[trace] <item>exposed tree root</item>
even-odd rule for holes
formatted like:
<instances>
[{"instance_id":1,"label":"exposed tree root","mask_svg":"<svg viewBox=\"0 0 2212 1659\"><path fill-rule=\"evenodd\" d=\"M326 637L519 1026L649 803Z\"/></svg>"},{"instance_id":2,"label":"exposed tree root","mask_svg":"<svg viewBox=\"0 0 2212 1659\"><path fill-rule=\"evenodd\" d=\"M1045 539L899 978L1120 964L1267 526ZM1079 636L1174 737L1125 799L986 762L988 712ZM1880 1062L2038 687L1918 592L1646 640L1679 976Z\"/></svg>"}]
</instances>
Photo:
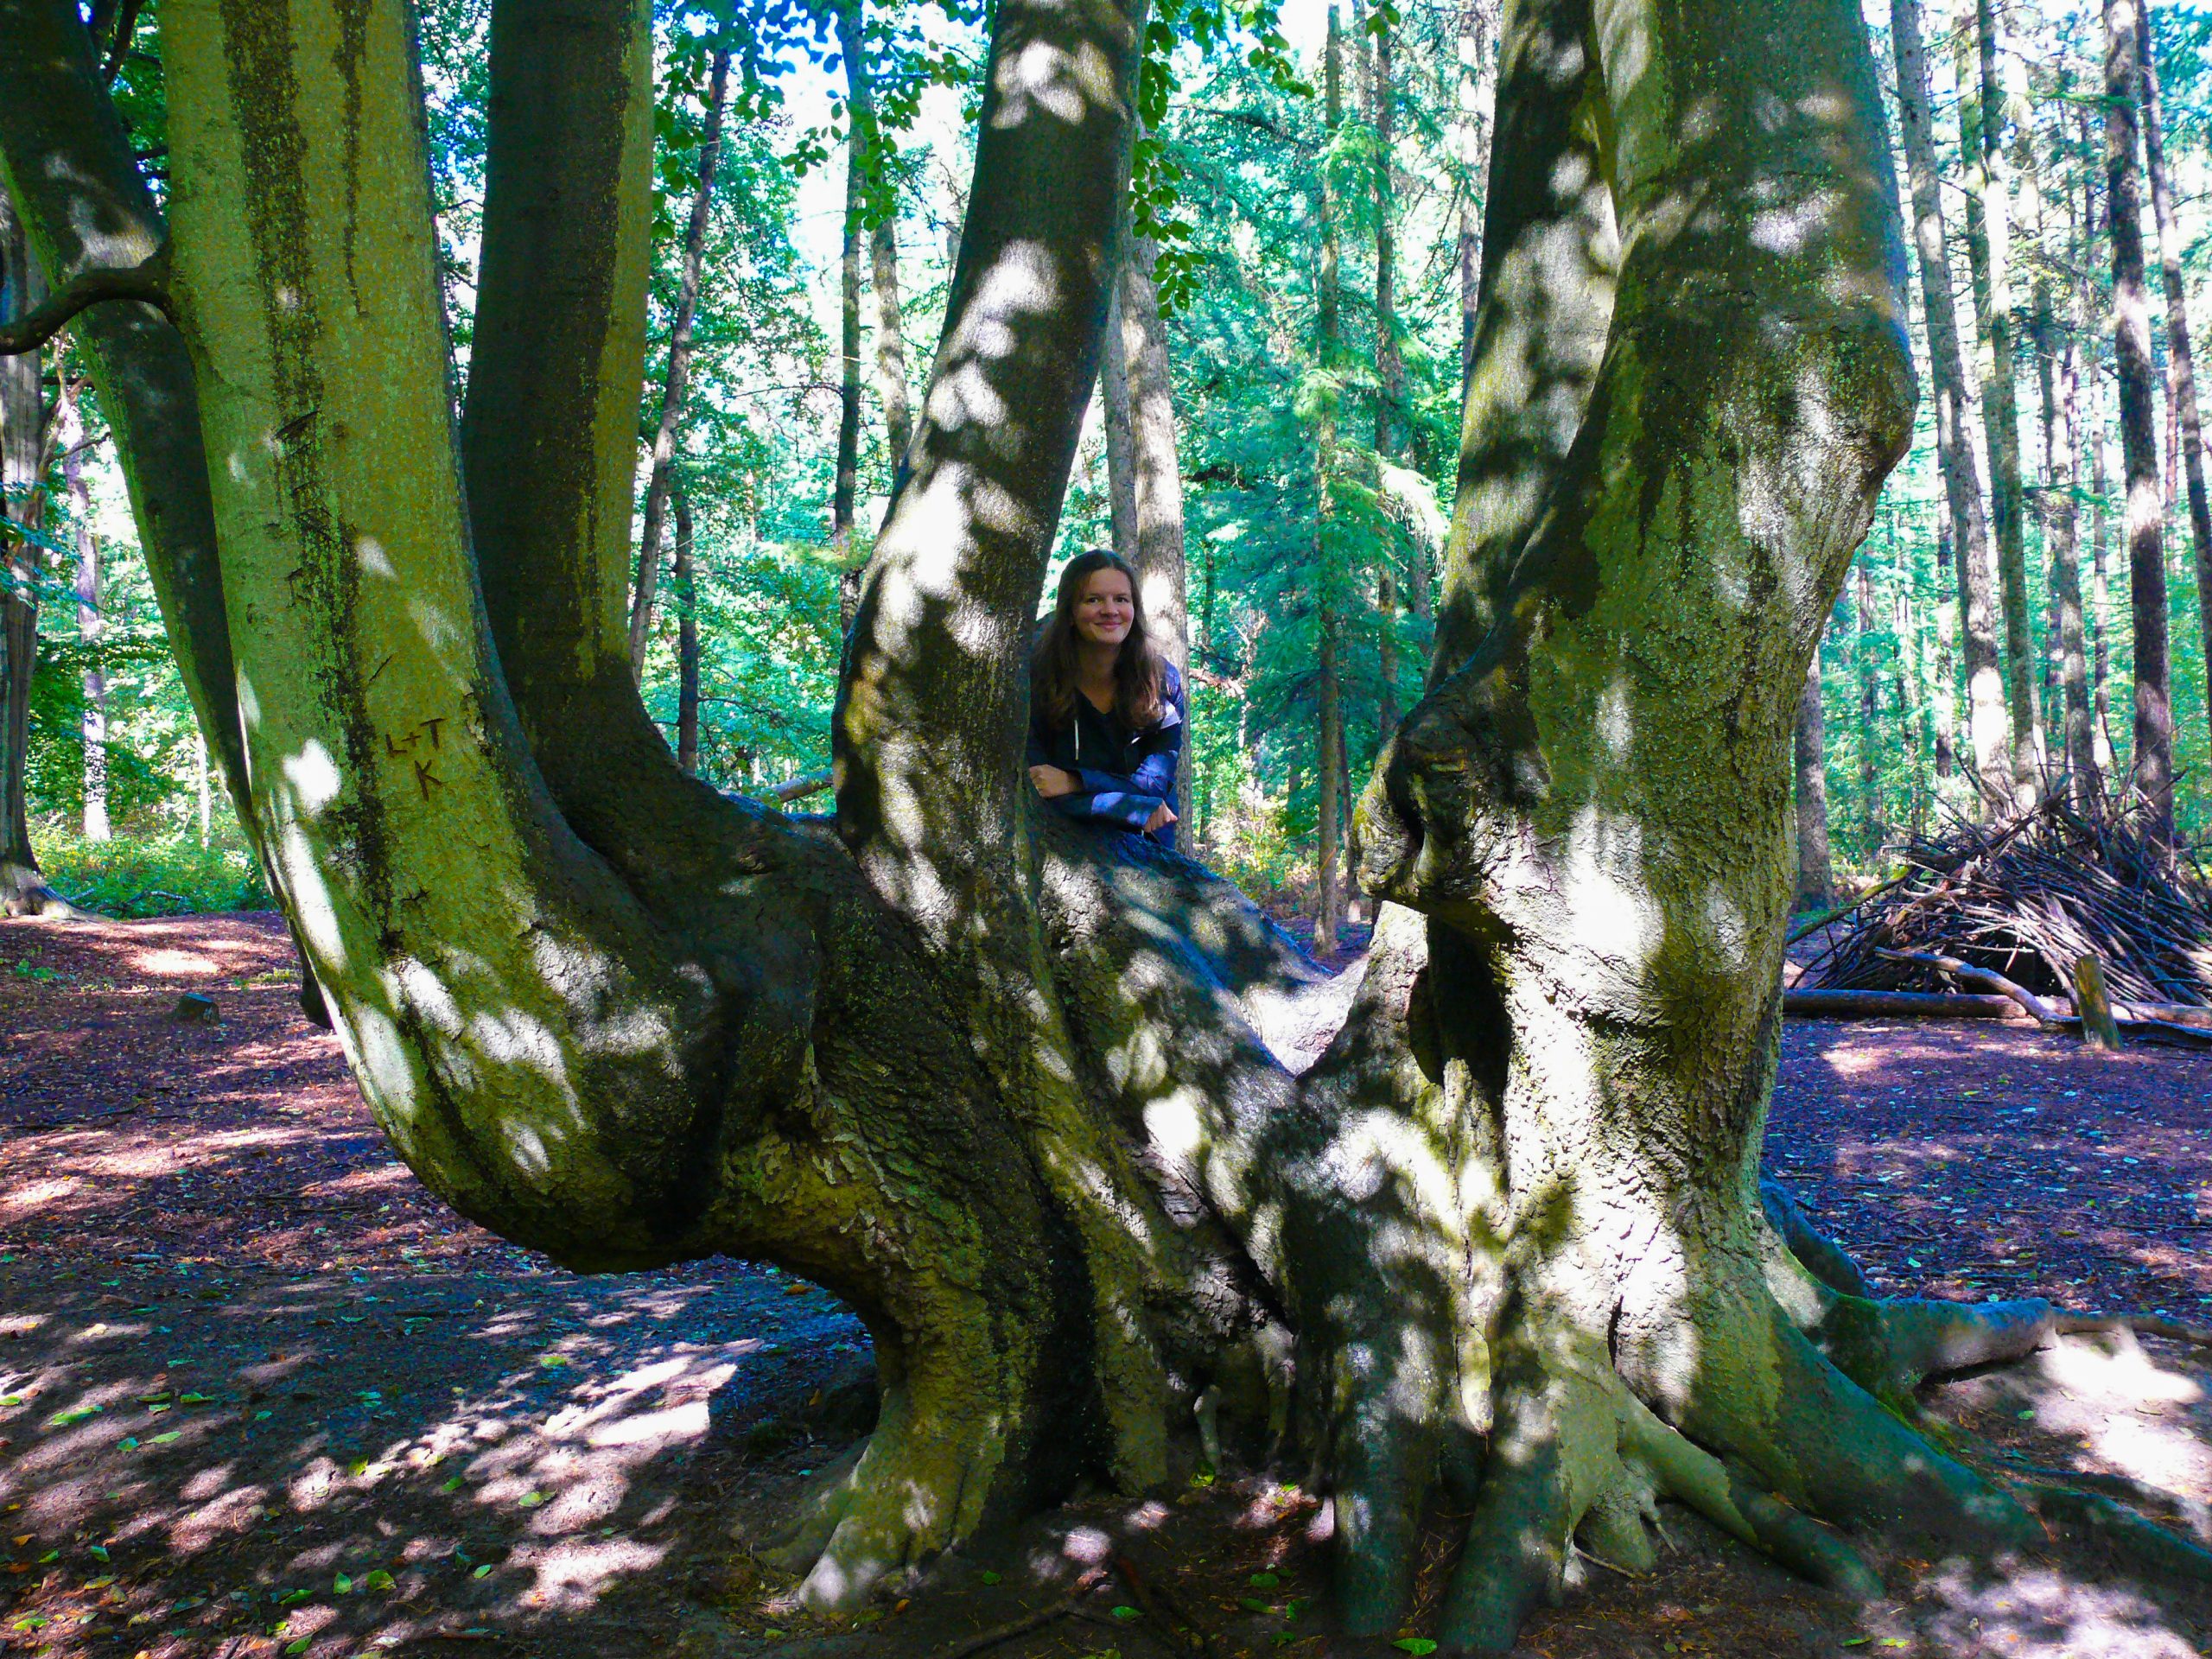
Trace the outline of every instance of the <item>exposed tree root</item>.
<instances>
[{"instance_id":1,"label":"exposed tree root","mask_svg":"<svg viewBox=\"0 0 2212 1659\"><path fill-rule=\"evenodd\" d=\"M2039 1516L2068 1532L2094 1538L2126 1561L2162 1577L2190 1583L2212 1583L2212 1552L2149 1521L2107 1497L2051 1484L2022 1482L2019 1488L2022 1497Z\"/></svg>"},{"instance_id":2,"label":"exposed tree root","mask_svg":"<svg viewBox=\"0 0 2212 1659\"><path fill-rule=\"evenodd\" d=\"M1664 1498L1683 1503L1732 1535L1830 1590L1863 1599L1881 1593L1880 1580L1846 1541L1759 1486L1662 1421L1613 1374L1549 1361L1516 1337L1510 1337L1497 1387L1497 1420L1476 1510L1440 1623L1438 1638L1457 1651L1499 1655L1510 1650L1528 1613L1574 1581L1577 1553L1617 1572L1638 1575L1654 1566L1657 1502Z\"/></svg>"},{"instance_id":3,"label":"exposed tree root","mask_svg":"<svg viewBox=\"0 0 2212 1659\"><path fill-rule=\"evenodd\" d=\"M71 903L54 887L34 865L0 860L0 916L13 918L40 918L79 922L100 921L104 917Z\"/></svg>"},{"instance_id":4,"label":"exposed tree root","mask_svg":"<svg viewBox=\"0 0 2212 1659\"><path fill-rule=\"evenodd\" d=\"M2154 1315L2138 1313L2059 1313L2054 1317L2053 1330L2061 1334L2111 1333L2125 1330L2139 1337L2154 1337L2202 1348L2212 1348L2212 1327L2193 1325Z\"/></svg>"},{"instance_id":5,"label":"exposed tree root","mask_svg":"<svg viewBox=\"0 0 2212 1659\"><path fill-rule=\"evenodd\" d=\"M2005 1470L2006 1478L2024 1480L2036 1486L2069 1485L2172 1514L2202 1538L2212 1535L2212 1505L2128 1477L2098 1471L2076 1471L2015 1465Z\"/></svg>"}]
</instances>

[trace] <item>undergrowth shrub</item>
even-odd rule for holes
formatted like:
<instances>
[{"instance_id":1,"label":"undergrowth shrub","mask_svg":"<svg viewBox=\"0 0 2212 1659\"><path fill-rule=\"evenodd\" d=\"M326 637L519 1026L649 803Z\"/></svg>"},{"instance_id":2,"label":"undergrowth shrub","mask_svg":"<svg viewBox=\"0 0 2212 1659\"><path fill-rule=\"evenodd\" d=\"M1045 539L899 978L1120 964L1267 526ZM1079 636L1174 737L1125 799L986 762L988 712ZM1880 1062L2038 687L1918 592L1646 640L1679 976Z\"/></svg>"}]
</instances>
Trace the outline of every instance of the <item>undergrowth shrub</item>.
<instances>
[{"instance_id":1,"label":"undergrowth shrub","mask_svg":"<svg viewBox=\"0 0 2212 1659\"><path fill-rule=\"evenodd\" d=\"M43 872L53 887L76 905L111 917L127 918L271 908L274 901L243 841L219 836L203 847L194 832L164 830L149 833L120 833L106 842L88 842L67 824L49 820L34 825L34 845Z\"/></svg>"}]
</instances>

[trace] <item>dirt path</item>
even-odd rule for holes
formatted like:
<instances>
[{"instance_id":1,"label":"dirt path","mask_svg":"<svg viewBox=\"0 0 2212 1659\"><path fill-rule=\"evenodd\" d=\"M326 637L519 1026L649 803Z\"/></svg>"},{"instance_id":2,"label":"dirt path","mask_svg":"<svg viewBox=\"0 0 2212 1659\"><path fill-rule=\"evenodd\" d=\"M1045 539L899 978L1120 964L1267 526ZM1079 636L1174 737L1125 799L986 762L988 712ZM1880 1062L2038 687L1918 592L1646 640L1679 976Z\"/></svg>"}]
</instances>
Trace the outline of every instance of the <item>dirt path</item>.
<instances>
[{"instance_id":1,"label":"dirt path","mask_svg":"<svg viewBox=\"0 0 2212 1659\"><path fill-rule=\"evenodd\" d=\"M1177 1651L1159 1627L1185 1615L1209 1627L1216 1655L1354 1650L1314 1631L1324 1511L1307 1494L1260 1480L1226 1481L1153 1504L1077 1503L988 1554L945 1566L932 1592L832 1640L807 1626L746 1550L853 1430L851 1373L866 1362L865 1334L828 1296L764 1270L721 1263L621 1279L579 1279L489 1236L423 1194L369 1124L333 1042L296 1016L285 938L272 918L230 916L88 927L0 922L0 1651L163 1659L483 1653L566 1659L842 1652L934 1655L1096 1573L1078 1614L990 1649L994 1659ZM2041 1293L2075 1307L2125 1305L2212 1321L2212 1059L2158 1052L2097 1063L2063 1041L2018 1029L1790 1026L1769 1162L1889 1287L1949 1295ZM2076 1551L1982 1575L1957 1562L1891 1561L1892 1602L1843 1607L1685 1522L1659 1573L1633 1583L1606 1574L1531 1625L1523 1649L1558 1659L1868 1653L2160 1658L2195 1653L2212 1609L2104 1575ZM2122 1473L2212 1503L2212 1417L2204 1370L2168 1350L2070 1342L2030 1365L1942 1390L1930 1409L2018 1461ZM185 990L215 998L219 1023L178 1023L170 1010ZM1452 1518L1440 1516L1424 1604L1440 1595Z\"/></svg>"}]
</instances>

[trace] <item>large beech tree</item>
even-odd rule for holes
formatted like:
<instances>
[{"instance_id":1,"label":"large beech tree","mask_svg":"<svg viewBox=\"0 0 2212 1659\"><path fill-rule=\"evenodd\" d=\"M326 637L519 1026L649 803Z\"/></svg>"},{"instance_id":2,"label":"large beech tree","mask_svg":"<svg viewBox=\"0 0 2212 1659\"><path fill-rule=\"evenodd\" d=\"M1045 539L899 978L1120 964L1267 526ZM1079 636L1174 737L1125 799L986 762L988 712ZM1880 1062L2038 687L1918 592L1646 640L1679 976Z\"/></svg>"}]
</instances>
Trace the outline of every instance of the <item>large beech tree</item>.
<instances>
[{"instance_id":1,"label":"large beech tree","mask_svg":"<svg viewBox=\"0 0 2212 1659\"><path fill-rule=\"evenodd\" d=\"M617 1271L725 1253L783 1262L836 1290L874 1335L883 1408L865 1449L829 1475L788 1544L814 1605L849 1607L886 1574L1095 1478L1139 1491L1185 1467L1201 1402L1256 1456L1294 1440L1329 1473L1345 1625L1387 1630L1404 1616L1416 1517L1439 1480L1474 1494L1442 1637L1494 1652L1587 1549L1634 1571L1662 1497L1838 1587L1876 1585L1838 1524L2021 1539L2025 1511L1911 1431L1889 1405L1922 1374L2031 1347L2048 1308L1886 1303L1758 1183L1791 875L1788 742L1814 641L1911 423L1903 246L1872 60L1851 0L1516 0L1507 10L1459 495L1429 690L1387 747L1358 825L1364 880L1389 903L1357 986L1325 981L1224 882L1148 842L1095 835L1040 811L1021 769L1027 643L1106 318L1144 17L1116 0L999 0L948 318L844 652L833 817L804 820L723 797L683 774L638 701L625 629L650 213L651 57L644 1L495 0L480 308L457 433L405 0L164 0L174 220L165 228L132 165L71 0L0 0L0 153L60 311L106 294L80 321L189 684L378 1122L423 1180L472 1217L578 1268Z\"/></svg>"}]
</instances>

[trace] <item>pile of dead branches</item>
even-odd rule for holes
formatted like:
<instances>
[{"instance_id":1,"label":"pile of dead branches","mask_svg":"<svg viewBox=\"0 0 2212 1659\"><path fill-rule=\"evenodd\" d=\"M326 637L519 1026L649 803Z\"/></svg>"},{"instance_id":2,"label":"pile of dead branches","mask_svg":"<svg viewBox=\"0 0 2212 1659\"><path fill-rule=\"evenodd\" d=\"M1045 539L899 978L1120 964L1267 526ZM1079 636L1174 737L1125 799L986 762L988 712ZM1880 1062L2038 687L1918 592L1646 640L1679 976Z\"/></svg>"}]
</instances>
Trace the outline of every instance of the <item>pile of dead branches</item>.
<instances>
[{"instance_id":1,"label":"pile of dead branches","mask_svg":"<svg viewBox=\"0 0 2212 1659\"><path fill-rule=\"evenodd\" d=\"M1960 972L1934 959L1970 965L2043 995L2065 998L2073 993L2075 965L2085 955L2096 958L2115 1003L2194 1008L2212 1007L2212 883L2191 857L2167 857L2144 834L2137 815L2097 802L2073 802L2055 796L2035 810L1995 824L1960 824L1937 838L1915 841L1906 850L1907 871L1832 924L1796 984L1834 989L1948 993L1960 989Z\"/></svg>"}]
</instances>

